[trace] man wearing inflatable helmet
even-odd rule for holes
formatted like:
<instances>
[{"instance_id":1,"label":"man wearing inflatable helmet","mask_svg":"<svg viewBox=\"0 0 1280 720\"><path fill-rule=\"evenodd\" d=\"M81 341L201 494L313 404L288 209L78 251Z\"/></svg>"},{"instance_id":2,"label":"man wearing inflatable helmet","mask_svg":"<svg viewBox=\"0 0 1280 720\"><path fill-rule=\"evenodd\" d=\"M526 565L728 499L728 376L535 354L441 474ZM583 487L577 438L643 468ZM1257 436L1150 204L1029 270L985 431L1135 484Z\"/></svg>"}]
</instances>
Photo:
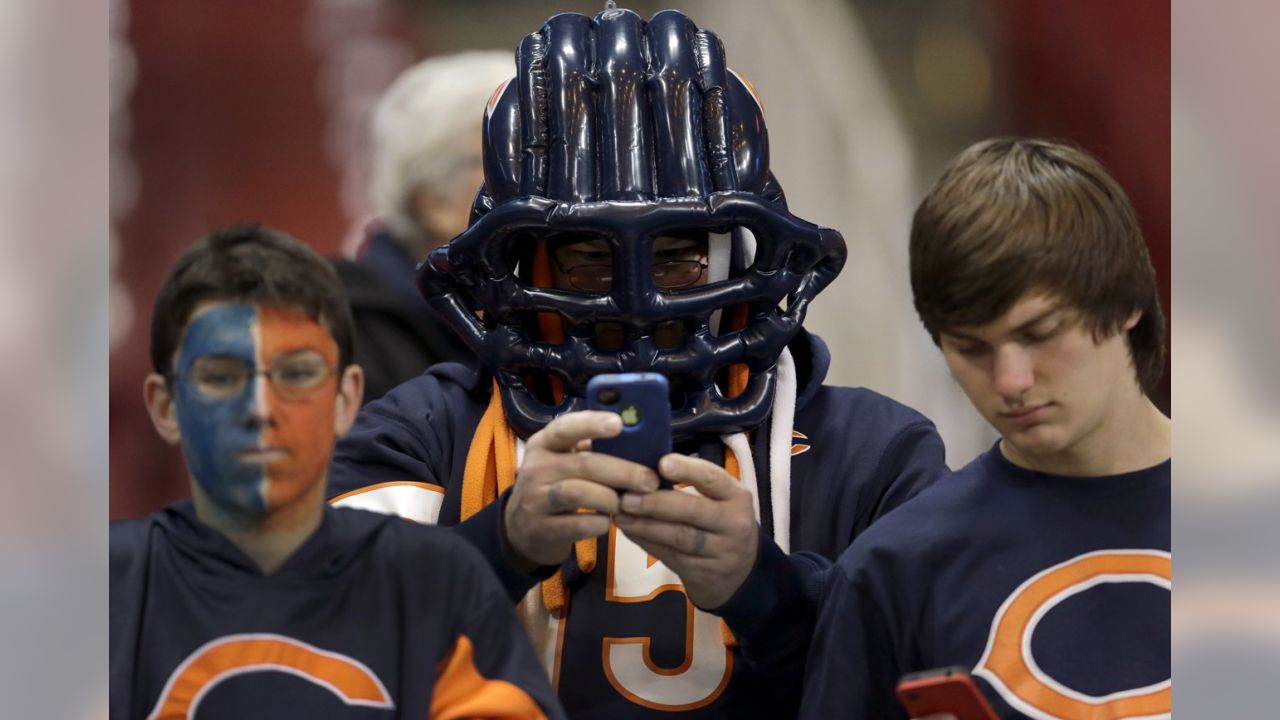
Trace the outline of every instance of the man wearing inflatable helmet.
<instances>
[{"instance_id":1,"label":"man wearing inflatable helmet","mask_svg":"<svg viewBox=\"0 0 1280 720\"><path fill-rule=\"evenodd\" d=\"M846 255L841 236L791 215L770 169L763 111L750 86L726 66L721 41L675 10L644 19L619 8L591 17L570 13L553 16L517 49L516 76L496 91L484 115L485 184L476 199L469 229L430 256L419 273L419 289L481 358L482 369L440 364L365 408L335 455L331 491L335 501L456 527L489 558L515 600L522 599L531 632L570 715L648 716L656 710L738 718L793 713L823 571L861 530L944 472L942 442L923 415L869 391L822 385L830 360L825 344L801 328L808 302L838 274ZM589 450L589 441L621 432L617 414L583 411L586 382L596 374L655 371L670 378L675 454L663 458L658 471L682 490L660 490L653 470Z\"/></svg>"}]
</instances>

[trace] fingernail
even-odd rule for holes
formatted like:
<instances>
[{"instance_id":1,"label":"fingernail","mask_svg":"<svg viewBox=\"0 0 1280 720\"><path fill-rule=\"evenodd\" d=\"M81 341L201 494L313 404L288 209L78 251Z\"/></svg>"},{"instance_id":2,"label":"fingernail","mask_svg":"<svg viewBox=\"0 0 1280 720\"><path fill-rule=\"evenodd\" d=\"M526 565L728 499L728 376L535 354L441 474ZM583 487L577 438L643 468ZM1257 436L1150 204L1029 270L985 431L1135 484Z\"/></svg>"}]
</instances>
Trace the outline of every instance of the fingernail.
<instances>
[{"instance_id":1,"label":"fingernail","mask_svg":"<svg viewBox=\"0 0 1280 720\"><path fill-rule=\"evenodd\" d=\"M668 457L664 457L659 464L659 472L664 476L672 474L676 471L675 462Z\"/></svg>"},{"instance_id":2,"label":"fingernail","mask_svg":"<svg viewBox=\"0 0 1280 720\"><path fill-rule=\"evenodd\" d=\"M623 510L631 511L639 508L641 504L641 499L639 496L629 493L624 493L621 499L620 504Z\"/></svg>"}]
</instances>

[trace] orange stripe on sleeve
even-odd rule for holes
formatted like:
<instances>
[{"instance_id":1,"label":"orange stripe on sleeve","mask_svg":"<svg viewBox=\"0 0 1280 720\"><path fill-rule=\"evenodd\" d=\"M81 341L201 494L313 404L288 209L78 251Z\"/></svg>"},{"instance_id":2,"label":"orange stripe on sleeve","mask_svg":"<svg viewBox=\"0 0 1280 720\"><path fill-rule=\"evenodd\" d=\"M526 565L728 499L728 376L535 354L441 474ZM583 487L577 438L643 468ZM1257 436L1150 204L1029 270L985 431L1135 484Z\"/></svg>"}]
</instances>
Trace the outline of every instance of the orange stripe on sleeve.
<instances>
[{"instance_id":1,"label":"orange stripe on sleeve","mask_svg":"<svg viewBox=\"0 0 1280 720\"><path fill-rule=\"evenodd\" d=\"M533 699L521 688L505 680L485 678L475 666L472 643L466 635L459 635L451 653L441 664L432 699L429 716L432 720L491 719L529 720L546 718L545 714Z\"/></svg>"}]
</instances>

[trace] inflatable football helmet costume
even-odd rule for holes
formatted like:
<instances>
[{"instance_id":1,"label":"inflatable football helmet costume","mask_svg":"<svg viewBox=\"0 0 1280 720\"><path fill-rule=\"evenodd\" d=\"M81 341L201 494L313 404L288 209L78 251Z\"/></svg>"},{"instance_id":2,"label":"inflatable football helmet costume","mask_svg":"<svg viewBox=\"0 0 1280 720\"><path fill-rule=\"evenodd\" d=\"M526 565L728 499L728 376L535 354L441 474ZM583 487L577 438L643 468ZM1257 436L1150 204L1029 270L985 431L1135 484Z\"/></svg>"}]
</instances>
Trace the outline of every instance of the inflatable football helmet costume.
<instances>
[{"instance_id":1,"label":"inflatable football helmet costume","mask_svg":"<svg viewBox=\"0 0 1280 720\"><path fill-rule=\"evenodd\" d=\"M574 13L555 15L517 47L517 76L496 91L484 116L485 183L476 199L469 228L426 260L418 274L419 289L496 376L509 424L526 437L563 412L584 408L587 380L600 373L648 371L666 374L673 386L672 427L676 440L753 429L765 420L772 405L778 356L799 331L809 302L838 275L847 255L841 234L792 216L768 164L768 142L761 105L750 88L726 66L721 41L678 11L662 11L646 22L630 10L612 9L591 17ZM612 250L612 285L606 294L554 289L534 280L536 256L556 234L603 239ZM650 274L655 237L680 231L706 232L712 239L709 283L681 290L659 290ZM683 325L684 341L677 347L664 347L655 338L656 327L676 320ZM625 337L619 348L603 348L595 331L601 322L620 326ZM746 383L733 394L721 388L729 366L746 366ZM716 238L727 238L720 276L716 277ZM538 327L558 315L563 340ZM556 392L547 392L548 378L558 378Z\"/></svg>"}]
</instances>

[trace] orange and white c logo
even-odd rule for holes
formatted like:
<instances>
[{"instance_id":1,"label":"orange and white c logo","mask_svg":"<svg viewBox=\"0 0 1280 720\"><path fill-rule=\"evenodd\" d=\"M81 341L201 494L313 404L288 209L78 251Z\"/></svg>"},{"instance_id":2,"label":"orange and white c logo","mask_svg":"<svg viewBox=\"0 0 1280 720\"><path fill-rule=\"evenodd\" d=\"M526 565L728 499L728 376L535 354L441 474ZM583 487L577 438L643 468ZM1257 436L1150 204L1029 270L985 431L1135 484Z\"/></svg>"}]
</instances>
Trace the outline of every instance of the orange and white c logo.
<instances>
[{"instance_id":1,"label":"orange and white c logo","mask_svg":"<svg viewBox=\"0 0 1280 720\"><path fill-rule=\"evenodd\" d=\"M1115 718L1169 718L1171 714L1171 683L1169 679L1149 686L1119 691L1103 696L1090 696L1062 685L1041 670L1032 656L1031 643L1037 624L1055 606L1067 598L1104 583L1143 582L1171 589L1171 555L1167 552L1152 550L1106 550L1083 554L1039 573L1022 584L1004 602L994 618L986 650L973 673L987 680L1011 706L1031 717L1043 720L1109 720Z\"/></svg>"},{"instance_id":2,"label":"orange and white c logo","mask_svg":"<svg viewBox=\"0 0 1280 720\"><path fill-rule=\"evenodd\" d=\"M289 637L272 634L238 634L218 638L196 649L173 672L148 720L187 720L194 717L198 706L208 692L222 681L251 672L276 671L295 675L330 691L346 704L391 709L395 707L384 685L367 666L347 656L322 650Z\"/></svg>"},{"instance_id":3,"label":"orange and white c logo","mask_svg":"<svg viewBox=\"0 0 1280 720\"><path fill-rule=\"evenodd\" d=\"M793 429L792 436L791 456L795 456L801 454L809 450L812 447L804 441L808 440L807 435Z\"/></svg>"}]
</instances>

